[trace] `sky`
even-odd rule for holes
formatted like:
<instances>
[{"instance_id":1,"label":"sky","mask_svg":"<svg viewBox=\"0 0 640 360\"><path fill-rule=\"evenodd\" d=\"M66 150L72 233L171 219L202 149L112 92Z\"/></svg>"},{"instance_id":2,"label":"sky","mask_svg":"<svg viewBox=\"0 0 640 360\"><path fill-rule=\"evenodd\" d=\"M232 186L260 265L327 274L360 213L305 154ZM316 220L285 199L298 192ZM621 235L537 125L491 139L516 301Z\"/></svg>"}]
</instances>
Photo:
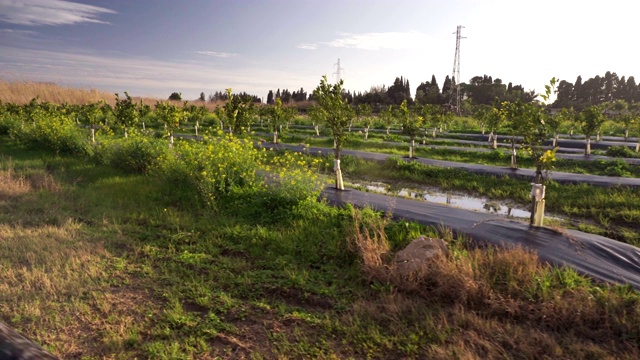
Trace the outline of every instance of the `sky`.
<instances>
[{"instance_id":1,"label":"sky","mask_svg":"<svg viewBox=\"0 0 640 360\"><path fill-rule=\"evenodd\" d=\"M0 0L0 78L7 80L55 82L61 85L83 87L166 99L173 91L182 93L184 99L197 99L202 91L207 95L230 88L235 92L246 92L266 99L269 90L283 89L313 91L324 74L334 82L338 58L345 89L366 92L373 86L391 85L396 77L402 76L410 82L412 96L418 85L435 75L440 86L453 72L457 25L463 25L460 52L460 77L465 83L474 76L486 74L540 93L552 77L573 82L580 74L584 80L611 71L621 76L640 76L640 66L636 24L640 16L640 2L615 0L601 1L540 0L536 1L504 0L293 0L74 0Z\"/></svg>"}]
</instances>

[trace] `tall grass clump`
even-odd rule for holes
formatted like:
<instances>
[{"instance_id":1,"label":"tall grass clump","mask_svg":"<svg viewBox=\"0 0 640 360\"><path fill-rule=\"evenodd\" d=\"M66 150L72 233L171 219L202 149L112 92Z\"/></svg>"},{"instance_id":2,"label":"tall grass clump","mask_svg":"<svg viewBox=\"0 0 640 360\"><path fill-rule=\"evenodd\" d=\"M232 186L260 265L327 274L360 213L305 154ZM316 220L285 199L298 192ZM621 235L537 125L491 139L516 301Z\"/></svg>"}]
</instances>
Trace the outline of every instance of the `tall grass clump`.
<instances>
[{"instance_id":1,"label":"tall grass clump","mask_svg":"<svg viewBox=\"0 0 640 360\"><path fill-rule=\"evenodd\" d=\"M599 285L569 269L552 267L539 261L534 253L521 249L472 248L466 242L454 241L449 233L443 236L449 245L449 251L438 256L409 272L400 270L393 260L389 244L394 239L388 239L385 231L386 219L366 219L354 212L354 228L350 239L351 249L359 256L364 279L393 288L395 292L441 306L462 310L466 313L482 313L485 321L517 321L539 331L562 337L569 336L582 338L605 347L610 347L610 351L637 355L640 342L640 295L629 286L613 285Z\"/></svg>"}]
</instances>

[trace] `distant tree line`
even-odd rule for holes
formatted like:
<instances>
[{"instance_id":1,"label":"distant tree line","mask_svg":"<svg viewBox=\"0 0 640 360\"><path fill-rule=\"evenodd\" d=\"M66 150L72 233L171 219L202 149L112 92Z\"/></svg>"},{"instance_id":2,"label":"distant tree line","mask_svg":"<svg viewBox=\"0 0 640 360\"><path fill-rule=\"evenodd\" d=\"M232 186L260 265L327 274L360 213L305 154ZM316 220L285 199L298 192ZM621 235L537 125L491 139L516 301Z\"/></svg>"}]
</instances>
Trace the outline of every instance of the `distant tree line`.
<instances>
[{"instance_id":1,"label":"distant tree line","mask_svg":"<svg viewBox=\"0 0 640 360\"><path fill-rule=\"evenodd\" d=\"M275 99L281 99L282 103L303 102L308 100L307 95L307 91L306 93L302 87L299 90L292 93L287 89L282 89L284 90L277 89L276 93L273 92L273 90L269 90L266 103L271 105L275 104Z\"/></svg>"},{"instance_id":2,"label":"distant tree line","mask_svg":"<svg viewBox=\"0 0 640 360\"><path fill-rule=\"evenodd\" d=\"M391 86L381 85L371 87L369 91L357 92L342 89L345 101L352 106L367 104L377 113L391 104L398 106L406 101L409 106L418 105L445 105L451 103L456 93L456 79L447 75L441 88L434 74L431 79L420 83L415 90L415 96L412 97L409 80L402 76L396 77ZM579 75L574 83L562 79L557 86L557 98L551 107L558 108L573 108L579 111L589 106L610 103L620 100L629 104L640 102L640 86L633 77L620 77L614 72L607 71L604 76L596 76L583 82ZM469 82L460 84L463 112L469 114L479 105L491 105L509 102L533 103L536 97L535 90L525 90L522 85L515 85L510 82L506 84L499 78L485 75L472 77ZM273 106L278 98L285 104L314 101L314 95L301 88L292 92L288 89L269 90L265 103ZM218 91L208 96L208 101L228 101L227 93ZM262 103L262 98L243 92L235 95L242 99L248 98L255 103ZM171 99L179 99L180 93L173 93ZM204 93L201 93L200 100L204 100Z\"/></svg>"},{"instance_id":3,"label":"distant tree line","mask_svg":"<svg viewBox=\"0 0 640 360\"><path fill-rule=\"evenodd\" d=\"M633 76L626 77L624 76L620 77L614 72L607 71L603 77L598 75L583 82L582 76L578 76L574 83L562 79L558 84L556 101L553 103L553 107L572 107L578 110L591 106L614 102L620 100L630 103L640 102L640 87L636 82Z\"/></svg>"},{"instance_id":4,"label":"distant tree line","mask_svg":"<svg viewBox=\"0 0 640 360\"><path fill-rule=\"evenodd\" d=\"M262 102L261 98L256 95L249 94L245 92L241 92L236 94L230 94L227 92L217 91L212 94L210 94L208 98L210 102L225 101L229 100L230 96L233 97L237 97L242 100L247 100L254 103L260 103Z\"/></svg>"}]
</instances>

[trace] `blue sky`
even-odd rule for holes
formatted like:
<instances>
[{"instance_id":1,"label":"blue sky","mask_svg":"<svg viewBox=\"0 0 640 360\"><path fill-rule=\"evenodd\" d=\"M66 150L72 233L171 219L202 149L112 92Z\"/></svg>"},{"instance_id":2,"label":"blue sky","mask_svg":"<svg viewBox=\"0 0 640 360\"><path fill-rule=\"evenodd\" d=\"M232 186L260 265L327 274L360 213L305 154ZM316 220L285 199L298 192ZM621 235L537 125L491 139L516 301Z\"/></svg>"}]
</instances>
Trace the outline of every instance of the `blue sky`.
<instances>
[{"instance_id":1,"label":"blue sky","mask_svg":"<svg viewBox=\"0 0 640 360\"><path fill-rule=\"evenodd\" d=\"M148 0L0 0L0 77L4 79L46 81L72 86L93 87L103 90L164 98L176 90L189 99L229 88L265 97L269 89L286 88L292 91L302 87L309 93L317 86L322 75L332 78L336 61L340 58L346 88L361 92L382 84L391 85L397 75L409 79L413 95L417 86L435 74L440 86L453 69L456 25L464 25L461 49L461 79L466 82L473 76L485 74L540 91L552 76L573 82L579 74L585 79L611 71L620 75L640 77L639 48L636 42L640 1L541 1L496 0L400 1L264 0L260 1Z\"/></svg>"}]
</instances>

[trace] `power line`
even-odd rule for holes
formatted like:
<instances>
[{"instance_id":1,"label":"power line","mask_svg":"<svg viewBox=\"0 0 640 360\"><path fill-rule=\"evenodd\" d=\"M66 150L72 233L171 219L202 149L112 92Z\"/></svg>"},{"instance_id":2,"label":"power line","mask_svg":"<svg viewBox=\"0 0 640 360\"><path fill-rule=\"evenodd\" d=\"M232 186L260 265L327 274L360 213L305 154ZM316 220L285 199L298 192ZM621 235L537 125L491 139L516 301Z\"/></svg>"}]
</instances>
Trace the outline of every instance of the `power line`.
<instances>
[{"instance_id":1,"label":"power line","mask_svg":"<svg viewBox=\"0 0 640 360\"><path fill-rule=\"evenodd\" d=\"M461 98L460 81L460 40L467 38L461 36L461 31L464 26L458 25L457 30L454 34L456 34L456 46L452 77L454 81L455 78L456 85L455 100L450 98L450 103L455 106L455 110L458 115L460 115L460 104Z\"/></svg>"},{"instance_id":2,"label":"power line","mask_svg":"<svg viewBox=\"0 0 640 360\"><path fill-rule=\"evenodd\" d=\"M333 73L333 75L336 75L336 83L339 83L341 79L341 71L345 70L340 66L340 60L338 57L337 63L333 65L336 66L336 72Z\"/></svg>"}]
</instances>

